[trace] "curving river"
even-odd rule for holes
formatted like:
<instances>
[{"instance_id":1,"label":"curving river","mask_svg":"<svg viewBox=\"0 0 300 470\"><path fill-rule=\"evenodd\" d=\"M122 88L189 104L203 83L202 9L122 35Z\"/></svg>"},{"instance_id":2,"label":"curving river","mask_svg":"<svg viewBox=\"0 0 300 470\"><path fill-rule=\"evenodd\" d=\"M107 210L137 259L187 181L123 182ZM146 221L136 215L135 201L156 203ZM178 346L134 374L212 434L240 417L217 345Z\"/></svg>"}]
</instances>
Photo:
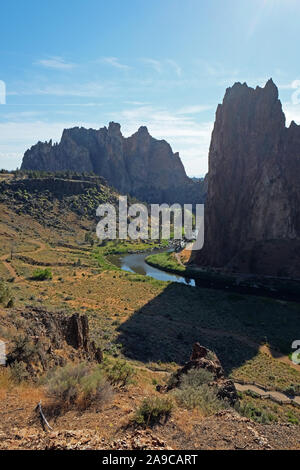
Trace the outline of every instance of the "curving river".
<instances>
[{"instance_id":1,"label":"curving river","mask_svg":"<svg viewBox=\"0 0 300 470\"><path fill-rule=\"evenodd\" d=\"M149 265L145 262L145 258L152 254L149 252L142 253L138 253L121 255L111 255L107 257L109 261L120 268L125 271L147 276L149 276L158 280L165 281L178 282L186 284L186 285L195 286L195 282L194 279L190 279L174 274L163 271L157 268L153 267ZM155 253L167 252L166 250L161 250L156 250ZM168 252L173 250L167 250Z\"/></svg>"}]
</instances>

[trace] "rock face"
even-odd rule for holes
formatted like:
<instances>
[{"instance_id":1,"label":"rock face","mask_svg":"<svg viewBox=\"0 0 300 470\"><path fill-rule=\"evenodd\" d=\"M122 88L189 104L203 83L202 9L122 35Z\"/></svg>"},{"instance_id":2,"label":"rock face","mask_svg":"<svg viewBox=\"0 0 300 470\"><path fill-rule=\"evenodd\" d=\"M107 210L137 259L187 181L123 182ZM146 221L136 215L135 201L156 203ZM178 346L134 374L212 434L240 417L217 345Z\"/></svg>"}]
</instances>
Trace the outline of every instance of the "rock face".
<instances>
[{"instance_id":1,"label":"rock face","mask_svg":"<svg viewBox=\"0 0 300 470\"><path fill-rule=\"evenodd\" d=\"M60 144L52 144L52 141L43 143L39 142L25 152L21 168L26 170L59 171L93 172L104 177L110 185L114 187L123 194L129 194L139 199L154 203L163 202L171 203L176 202L187 203L202 202L205 189L202 181L196 183L186 175L185 170L178 153L174 153L168 143L163 140L157 140L151 137L146 127L140 127L138 131L129 138L123 137L118 123L111 122L108 128L104 127L98 130L81 128L64 129Z\"/></svg>"},{"instance_id":2,"label":"rock face","mask_svg":"<svg viewBox=\"0 0 300 470\"><path fill-rule=\"evenodd\" d=\"M250 88L245 84L237 83L231 88L227 89L222 105L218 105L209 155L208 189L205 212L205 240L203 249L195 256L198 264L228 269L232 271L287 277L298 277L300 273L300 129L293 121L287 129L276 85L270 79L264 88Z\"/></svg>"},{"instance_id":3,"label":"rock face","mask_svg":"<svg viewBox=\"0 0 300 470\"><path fill-rule=\"evenodd\" d=\"M28 356L25 360L22 355L22 359L26 364L27 370L32 375L38 375L44 371L56 366L63 366L68 360L77 361L92 361L102 363L102 352L90 338L88 319L85 315L74 314L71 316L66 316L62 313L54 313L38 307L28 307L21 311L16 309L16 318L22 318L22 328L21 335L26 338L26 344L34 345L35 354ZM18 350L14 349L8 352L7 358L8 364L21 359L18 357L20 346Z\"/></svg>"}]
</instances>

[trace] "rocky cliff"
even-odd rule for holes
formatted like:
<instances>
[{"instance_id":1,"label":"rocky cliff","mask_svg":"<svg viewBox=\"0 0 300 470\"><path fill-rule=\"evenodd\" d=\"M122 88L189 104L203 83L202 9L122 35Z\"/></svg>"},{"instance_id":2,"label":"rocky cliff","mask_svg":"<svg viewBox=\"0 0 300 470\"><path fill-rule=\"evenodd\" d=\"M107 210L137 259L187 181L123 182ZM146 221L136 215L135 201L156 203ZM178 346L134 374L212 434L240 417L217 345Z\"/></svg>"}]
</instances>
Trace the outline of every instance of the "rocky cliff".
<instances>
[{"instance_id":1,"label":"rocky cliff","mask_svg":"<svg viewBox=\"0 0 300 470\"><path fill-rule=\"evenodd\" d=\"M76 127L64 130L59 144L52 145L52 141L43 143L39 142L24 153L22 169L31 170L93 172L104 177L110 184L123 194L129 194L141 200L152 202L174 202L189 203L202 202L205 188L202 182L195 182L188 178L178 153L174 153L167 141L154 139L149 133L146 127L140 127L138 131L129 138L123 137L119 124L112 122L106 127L96 130Z\"/></svg>"},{"instance_id":2,"label":"rocky cliff","mask_svg":"<svg viewBox=\"0 0 300 470\"><path fill-rule=\"evenodd\" d=\"M205 213L205 240L204 247L196 257L198 264L226 268L233 271L248 272L279 276L300 276L300 128L293 121L287 129L285 122L285 118L278 96L278 89L270 79L264 88L250 88L245 84L237 83L227 90L222 104L218 106L209 155L209 167L208 190Z\"/></svg>"}]
</instances>

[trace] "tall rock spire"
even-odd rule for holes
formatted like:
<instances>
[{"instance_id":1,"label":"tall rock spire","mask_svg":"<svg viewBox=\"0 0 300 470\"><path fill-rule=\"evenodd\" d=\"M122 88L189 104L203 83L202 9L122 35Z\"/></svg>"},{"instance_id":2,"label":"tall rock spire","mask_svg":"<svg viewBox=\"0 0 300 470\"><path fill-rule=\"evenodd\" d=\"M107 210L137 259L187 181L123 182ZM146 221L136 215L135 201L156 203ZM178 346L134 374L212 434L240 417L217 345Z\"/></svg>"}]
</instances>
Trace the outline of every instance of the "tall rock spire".
<instances>
[{"instance_id":1,"label":"tall rock spire","mask_svg":"<svg viewBox=\"0 0 300 470\"><path fill-rule=\"evenodd\" d=\"M237 83L227 90L222 105L218 106L209 155L209 169L207 203L205 210L205 237L204 248L198 255L198 263L235 270L276 275L287 273L291 275L300 275L300 227L299 215L300 201L300 126L285 127L285 118L279 98L277 88L271 78L263 88L250 88L245 84Z\"/></svg>"}]
</instances>

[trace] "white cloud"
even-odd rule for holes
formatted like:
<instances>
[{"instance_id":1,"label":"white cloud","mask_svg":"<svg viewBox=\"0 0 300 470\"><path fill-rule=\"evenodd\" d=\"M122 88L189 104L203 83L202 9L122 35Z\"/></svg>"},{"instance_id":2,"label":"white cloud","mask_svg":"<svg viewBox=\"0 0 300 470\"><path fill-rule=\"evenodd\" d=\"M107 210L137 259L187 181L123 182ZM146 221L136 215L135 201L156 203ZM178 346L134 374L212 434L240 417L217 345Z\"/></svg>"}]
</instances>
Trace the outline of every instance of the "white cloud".
<instances>
[{"instance_id":1,"label":"white cloud","mask_svg":"<svg viewBox=\"0 0 300 470\"><path fill-rule=\"evenodd\" d=\"M36 64L40 65L44 67L49 68L60 70L68 70L73 69L76 65L77 64L67 62L61 57L50 57L49 59L45 59L37 61Z\"/></svg>"},{"instance_id":2,"label":"white cloud","mask_svg":"<svg viewBox=\"0 0 300 470\"><path fill-rule=\"evenodd\" d=\"M126 70L130 69L131 68L127 65L120 63L118 58L114 57L106 57L102 59L103 62L108 64L116 68Z\"/></svg>"},{"instance_id":3,"label":"white cloud","mask_svg":"<svg viewBox=\"0 0 300 470\"><path fill-rule=\"evenodd\" d=\"M212 106L204 105L193 105L191 106L187 106L182 108L177 111L177 114L195 114L212 109Z\"/></svg>"},{"instance_id":4,"label":"white cloud","mask_svg":"<svg viewBox=\"0 0 300 470\"><path fill-rule=\"evenodd\" d=\"M146 125L151 135L158 139L163 139L170 143L174 152L179 152L188 174L192 176L206 173L208 164L208 153L213 122L198 122L194 119L196 113L204 111L210 107L203 105L193 105L171 111L141 102L135 105L132 101L132 105L120 111L101 114L101 121L95 122L87 122L88 118L78 119L79 114L68 116L64 110L66 120L61 121L59 116L57 122L47 122L40 119L46 111L23 111L5 114L1 116L9 121L0 123L0 167L14 168L20 165L24 152L39 140L44 141L48 140L59 141L64 128L79 126L90 128L98 128L106 125L109 120L114 120L121 123L124 136L132 135L142 125ZM93 105L93 102L86 105Z\"/></svg>"},{"instance_id":5,"label":"white cloud","mask_svg":"<svg viewBox=\"0 0 300 470\"><path fill-rule=\"evenodd\" d=\"M212 130L213 126L213 122L197 122L189 116L181 114L176 111L171 113L165 110L156 108L151 106L142 106L134 108L126 109L120 112L110 114L110 118L122 123L122 132L127 136L132 135L142 125L147 126L150 133L153 137L166 140L171 145L174 152L178 151L185 167L187 174L192 175L204 175L208 169L208 154Z\"/></svg>"},{"instance_id":6,"label":"white cloud","mask_svg":"<svg viewBox=\"0 0 300 470\"><path fill-rule=\"evenodd\" d=\"M39 141L48 141L51 139L54 141L59 141L64 128L79 126L98 128L98 124L94 122L71 122L56 122L54 123L42 121L24 121L18 122L12 121L10 122L0 123L0 168L15 169L17 166L20 167L23 155L26 150Z\"/></svg>"},{"instance_id":7,"label":"white cloud","mask_svg":"<svg viewBox=\"0 0 300 470\"><path fill-rule=\"evenodd\" d=\"M300 125L300 103L298 104L294 104L289 102L285 102L284 104L283 102L283 110L285 114L286 118L286 125L289 126L291 122L291 121L295 121L296 124Z\"/></svg>"},{"instance_id":8,"label":"white cloud","mask_svg":"<svg viewBox=\"0 0 300 470\"><path fill-rule=\"evenodd\" d=\"M39 85L34 83L30 84L24 84L19 86L18 90L12 92L13 94L19 96L31 96L38 95L66 97L70 96L77 97L99 97L108 96L109 93L114 93L120 88L113 83L99 82L85 82L83 83L61 84L52 83L52 84Z\"/></svg>"},{"instance_id":9,"label":"white cloud","mask_svg":"<svg viewBox=\"0 0 300 470\"><path fill-rule=\"evenodd\" d=\"M158 73L162 73L162 65L160 61L150 58L144 58L142 59L141 59L144 63L150 66Z\"/></svg>"},{"instance_id":10,"label":"white cloud","mask_svg":"<svg viewBox=\"0 0 300 470\"><path fill-rule=\"evenodd\" d=\"M178 63L171 59L167 59L167 63L172 66L174 70L178 77L180 77L182 73L182 69L181 68L178 64Z\"/></svg>"}]
</instances>

